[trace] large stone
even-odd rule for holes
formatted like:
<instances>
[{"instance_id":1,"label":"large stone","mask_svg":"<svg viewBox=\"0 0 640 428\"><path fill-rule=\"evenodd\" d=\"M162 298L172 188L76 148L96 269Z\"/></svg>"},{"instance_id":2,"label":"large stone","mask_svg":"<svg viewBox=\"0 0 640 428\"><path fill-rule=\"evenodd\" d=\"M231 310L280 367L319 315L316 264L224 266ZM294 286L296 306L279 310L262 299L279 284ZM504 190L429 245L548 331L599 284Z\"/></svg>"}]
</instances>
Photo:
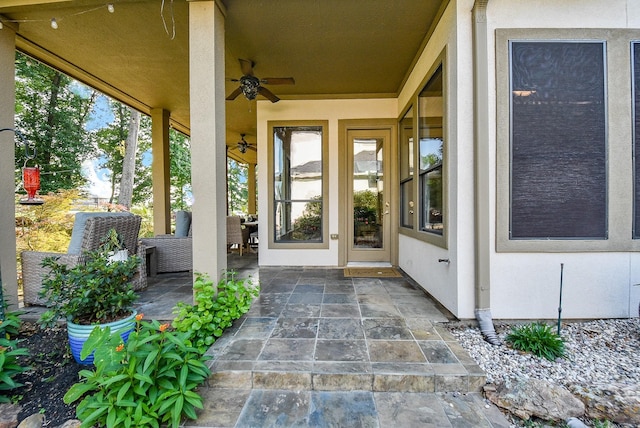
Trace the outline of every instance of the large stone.
<instances>
[{"instance_id":1,"label":"large stone","mask_svg":"<svg viewBox=\"0 0 640 428\"><path fill-rule=\"evenodd\" d=\"M22 407L17 405L6 403L2 403L0 406L0 428L15 428L18 424L18 415L22 408Z\"/></svg>"},{"instance_id":2,"label":"large stone","mask_svg":"<svg viewBox=\"0 0 640 428\"><path fill-rule=\"evenodd\" d=\"M18 428L42 428L45 418L43 414L37 413L31 415L23 420L18 426Z\"/></svg>"},{"instance_id":3,"label":"large stone","mask_svg":"<svg viewBox=\"0 0 640 428\"><path fill-rule=\"evenodd\" d=\"M581 386L573 387L573 392L583 401L586 407L586 415L590 418L600 420L608 420L620 424L629 424L633 426L640 426L640 385L613 384L601 385Z\"/></svg>"},{"instance_id":4,"label":"large stone","mask_svg":"<svg viewBox=\"0 0 640 428\"><path fill-rule=\"evenodd\" d=\"M524 379L512 382L506 382L493 387L485 387L485 394L488 399L498 406L525 420L529 420L533 416L546 420L564 421L572 417L581 417L585 412L585 405L566 388L539 379Z\"/></svg>"}]
</instances>

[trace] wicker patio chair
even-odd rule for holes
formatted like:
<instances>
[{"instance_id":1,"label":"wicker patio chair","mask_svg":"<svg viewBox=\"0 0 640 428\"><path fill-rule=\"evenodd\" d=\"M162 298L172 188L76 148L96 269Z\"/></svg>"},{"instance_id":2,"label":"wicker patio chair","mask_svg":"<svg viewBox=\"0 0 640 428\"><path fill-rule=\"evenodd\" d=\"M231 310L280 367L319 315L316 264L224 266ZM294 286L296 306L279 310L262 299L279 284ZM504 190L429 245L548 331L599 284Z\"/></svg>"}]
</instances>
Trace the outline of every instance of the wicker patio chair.
<instances>
[{"instance_id":1,"label":"wicker patio chair","mask_svg":"<svg viewBox=\"0 0 640 428\"><path fill-rule=\"evenodd\" d=\"M192 247L192 236L177 236L168 234L166 235L158 235L154 237L141 239L142 244L146 247L155 247L153 258L155 256L157 263L157 273L192 271L193 262Z\"/></svg>"},{"instance_id":2,"label":"wicker patio chair","mask_svg":"<svg viewBox=\"0 0 640 428\"><path fill-rule=\"evenodd\" d=\"M85 228L81 231L74 225L74 233L81 233L79 250L75 248L73 233L69 253L63 253L23 251L21 255L24 301L25 305L45 305L45 301L39 298L38 294L42 288L42 281L48 273L48 269L42 267L42 260L47 257L57 257L60 262L72 267L81 262L84 252L93 251L99 248L101 241L110 229L115 229L123 240L124 246L128 249L130 254L139 254L141 261L133 285L136 291L147 287L145 248L138 245L138 237L141 221L141 217L134 215L103 215L90 216L96 213L83 213L76 216L76 223L81 217Z\"/></svg>"},{"instance_id":3,"label":"wicker patio chair","mask_svg":"<svg viewBox=\"0 0 640 428\"><path fill-rule=\"evenodd\" d=\"M241 218L237 216L228 216L226 224L227 228L227 248L230 249L234 245L238 246L239 253L242 257L243 249L248 242L249 238L249 233L248 229L244 228L242 224Z\"/></svg>"}]
</instances>

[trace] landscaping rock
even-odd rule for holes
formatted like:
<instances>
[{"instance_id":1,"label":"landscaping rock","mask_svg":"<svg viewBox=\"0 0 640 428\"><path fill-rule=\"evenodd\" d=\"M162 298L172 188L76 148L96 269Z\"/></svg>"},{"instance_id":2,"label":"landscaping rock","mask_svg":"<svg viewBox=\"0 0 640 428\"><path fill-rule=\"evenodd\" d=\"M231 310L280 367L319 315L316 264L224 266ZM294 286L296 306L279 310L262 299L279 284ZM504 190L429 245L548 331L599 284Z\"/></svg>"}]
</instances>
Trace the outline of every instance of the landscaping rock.
<instances>
[{"instance_id":1,"label":"landscaping rock","mask_svg":"<svg viewBox=\"0 0 640 428\"><path fill-rule=\"evenodd\" d=\"M18 415L22 408L21 406L7 403L2 403L4 404L0 404L0 428L13 428L17 427L18 423Z\"/></svg>"},{"instance_id":2,"label":"landscaping rock","mask_svg":"<svg viewBox=\"0 0 640 428\"><path fill-rule=\"evenodd\" d=\"M533 416L546 420L565 421L572 417L581 417L585 412L585 404L565 388L539 379L523 379L512 382L505 382L493 388L485 388L485 395L491 402L525 420L529 420Z\"/></svg>"},{"instance_id":3,"label":"landscaping rock","mask_svg":"<svg viewBox=\"0 0 640 428\"><path fill-rule=\"evenodd\" d=\"M31 415L23 420L18 426L18 428L42 428L45 418L43 414L38 413L36 414Z\"/></svg>"},{"instance_id":4,"label":"landscaping rock","mask_svg":"<svg viewBox=\"0 0 640 428\"><path fill-rule=\"evenodd\" d=\"M600 384L588 386L580 386L573 388L573 392L582 400L586 408L586 414L589 418L599 420L608 420L620 424L629 424L635 426L640 426L640 385L614 384Z\"/></svg>"}]
</instances>

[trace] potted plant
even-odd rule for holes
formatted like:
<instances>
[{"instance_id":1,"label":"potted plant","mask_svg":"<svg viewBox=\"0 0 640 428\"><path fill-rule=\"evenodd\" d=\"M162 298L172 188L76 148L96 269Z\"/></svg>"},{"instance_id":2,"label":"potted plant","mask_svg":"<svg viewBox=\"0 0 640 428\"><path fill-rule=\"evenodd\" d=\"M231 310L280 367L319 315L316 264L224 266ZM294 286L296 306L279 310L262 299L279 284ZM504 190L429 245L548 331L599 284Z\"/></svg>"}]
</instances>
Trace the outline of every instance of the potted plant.
<instances>
[{"instance_id":1,"label":"potted plant","mask_svg":"<svg viewBox=\"0 0 640 428\"><path fill-rule=\"evenodd\" d=\"M59 262L57 257L46 258L42 264L51 271L44 279L40 297L46 301L48 309L40 318L40 324L46 327L54 324L60 319L66 320L72 354L78 363L89 364L93 363L93 356L83 360L79 357L82 346L93 329L98 325L102 327L109 326L112 332L118 332L125 340L135 323L135 312L132 305L138 297L133 289L132 280L136 273L139 259L135 254L124 258L118 256L118 252L124 249L120 238L115 230L111 229L102 241L101 246L95 251L85 253L81 262L71 268Z\"/></svg>"}]
</instances>

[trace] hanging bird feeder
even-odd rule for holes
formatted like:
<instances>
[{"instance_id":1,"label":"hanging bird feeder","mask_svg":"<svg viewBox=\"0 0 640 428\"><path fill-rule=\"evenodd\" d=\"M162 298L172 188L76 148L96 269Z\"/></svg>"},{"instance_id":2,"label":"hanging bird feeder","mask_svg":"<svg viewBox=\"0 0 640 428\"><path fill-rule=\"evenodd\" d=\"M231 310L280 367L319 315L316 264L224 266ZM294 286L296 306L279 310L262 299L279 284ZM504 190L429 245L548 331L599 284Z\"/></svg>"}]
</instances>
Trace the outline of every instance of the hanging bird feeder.
<instances>
[{"instance_id":1,"label":"hanging bird feeder","mask_svg":"<svg viewBox=\"0 0 640 428\"><path fill-rule=\"evenodd\" d=\"M36 193L40 188L40 170L38 166L28 167L27 162L35 158L37 152L34 146L30 153L29 144L20 132L11 128L2 128L0 132L5 131L13 131L24 146L25 150L25 162L22 171L22 181L23 187L27 193L27 198L21 198L18 202L22 205L42 205L45 201L36 197Z\"/></svg>"}]
</instances>

